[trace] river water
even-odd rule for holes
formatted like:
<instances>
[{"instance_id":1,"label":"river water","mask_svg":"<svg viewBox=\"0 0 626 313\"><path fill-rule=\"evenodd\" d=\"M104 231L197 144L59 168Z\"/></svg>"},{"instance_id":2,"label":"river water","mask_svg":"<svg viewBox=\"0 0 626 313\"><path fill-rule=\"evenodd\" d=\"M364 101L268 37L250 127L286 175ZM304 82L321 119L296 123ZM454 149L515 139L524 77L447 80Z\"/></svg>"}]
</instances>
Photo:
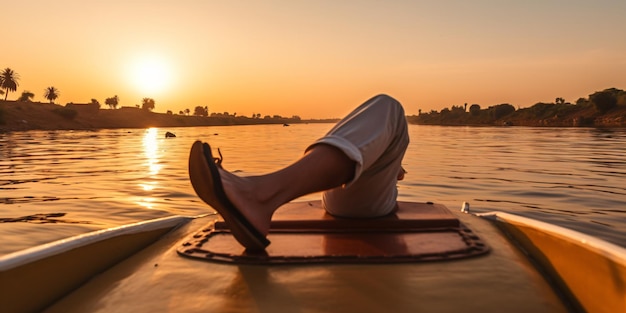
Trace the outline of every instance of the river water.
<instances>
[{"instance_id":1,"label":"river water","mask_svg":"<svg viewBox=\"0 0 626 313\"><path fill-rule=\"evenodd\" d=\"M241 175L261 174L286 166L299 157L310 143L331 128L332 124L296 124L289 127L274 125L100 130L96 131L31 131L0 134L0 239L0 255L90 231L175 214L190 216L214 212L196 197L187 177L187 159L190 146L197 139L209 141L214 148L220 147L225 159L224 167ZM626 246L626 129L494 127L449 127L409 125L411 140L403 164L408 173L404 181L399 182L399 200L441 203L456 211L464 201L470 202L473 212L503 211L535 218L593 235L622 246ZM319 199L319 194L311 194L299 200ZM165 138L165 131L176 133L176 138Z\"/></svg>"}]
</instances>

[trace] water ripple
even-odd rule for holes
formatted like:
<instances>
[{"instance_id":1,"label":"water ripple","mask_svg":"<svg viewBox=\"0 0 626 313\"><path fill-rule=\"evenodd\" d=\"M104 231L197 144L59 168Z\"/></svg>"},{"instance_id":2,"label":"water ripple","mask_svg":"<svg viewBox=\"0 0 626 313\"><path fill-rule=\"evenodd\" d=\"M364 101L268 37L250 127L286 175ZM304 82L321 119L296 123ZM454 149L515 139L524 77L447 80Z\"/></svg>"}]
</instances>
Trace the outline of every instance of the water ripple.
<instances>
[{"instance_id":1,"label":"water ripple","mask_svg":"<svg viewBox=\"0 0 626 313\"><path fill-rule=\"evenodd\" d=\"M209 140L212 146L220 148L225 157L224 166L241 175L255 175L273 171L289 164L301 156L308 145L331 128L331 124L307 124L287 128L277 125L83 131L31 131L0 134L0 204L2 219L16 219L24 222L1 223L0 231L3 241L12 243L0 246L0 254L92 230L175 214L197 215L214 211L196 197L187 177L187 158L190 145L197 139ZM408 127L412 139L402 164L409 173L399 184L399 199L406 201L434 201L455 209L465 201L470 202L475 212L498 210L535 218L597 236L624 246L626 241L626 130L597 131L593 129L456 127L412 126ZM36 241L22 239L24 231L36 237ZM165 131L176 133L177 138L165 139ZM46 216L43 212L63 212L63 216ZM302 199L318 199L320 194L312 194ZM59 224L51 228L46 219ZM38 217L45 217L36 225Z\"/></svg>"}]
</instances>

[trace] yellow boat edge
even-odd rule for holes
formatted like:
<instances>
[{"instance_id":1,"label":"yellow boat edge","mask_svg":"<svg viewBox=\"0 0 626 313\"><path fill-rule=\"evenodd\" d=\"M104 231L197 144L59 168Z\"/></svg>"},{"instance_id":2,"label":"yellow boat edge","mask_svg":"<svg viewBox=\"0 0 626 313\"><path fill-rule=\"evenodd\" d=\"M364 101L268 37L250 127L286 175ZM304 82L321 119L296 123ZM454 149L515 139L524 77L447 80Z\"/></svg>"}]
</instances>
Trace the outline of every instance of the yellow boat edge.
<instances>
[{"instance_id":1,"label":"yellow boat edge","mask_svg":"<svg viewBox=\"0 0 626 313\"><path fill-rule=\"evenodd\" d=\"M0 256L0 272L9 270L17 266L36 261L71 250L92 244L96 242L124 235L133 234L164 228L170 228L181 225L194 218L193 217L179 216L170 216L129 224L127 224L116 227L98 230L62 239Z\"/></svg>"},{"instance_id":2,"label":"yellow boat edge","mask_svg":"<svg viewBox=\"0 0 626 313\"><path fill-rule=\"evenodd\" d=\"M567 228L521 216L502 212L490 212L475 215L492 221L513 239L531 259L536 262L542 271L549 275L558 288L564 292L566 297L585 311L590 312L626 312L626 249L598 238Z\"/></svg>"},{"instance_id":3,"label":"yellow boat edge","mask_svg":"<svg viewBox=\"0 0 626 313\"><path fill-rule=\"evenodd\" d=\"M2 286L11 286L0 292L0 302L6 312L32 312L41 310L78 287L95 275L104 271L115 264L158 240L161 236L193 219L192 217L176 216L170 216L86 233L8 254L0 257L0 280ZM102 251L114 251L114 253L102 253ZM102 247L113 247L106 250ZM33 291L37 296L33 298Z\"/></svg>"},{"instance_id":4,"label":"yellow boat edge","mask_svg":"<svg viewBox=\"0 0 626 313\"><path fill-rule=\"evenodd\" d=\"M59 298L81 285L84 281L148 246L166 234L194 219L193 217L173 216L93 232L61 240L0 257L0 282L20 281L0 294L0 301L10 307L3 307L11 312L21 312L36 311L46 307ZM491 221L507 234L528 256L539 264L540 270L550 276L559 290L565 290L569 299L583 311L594 312L626 312L626 249L597 238L562 227L501 211L481 214L472 214ZM102 255L101 250L111 251L112 245L117 255ZM32 298L34 286L37 291L37 299ZM67 281L68 284L59 285L58 281ZM75 278L68 280L68 273Z\"/></svg>"}]
</instances>

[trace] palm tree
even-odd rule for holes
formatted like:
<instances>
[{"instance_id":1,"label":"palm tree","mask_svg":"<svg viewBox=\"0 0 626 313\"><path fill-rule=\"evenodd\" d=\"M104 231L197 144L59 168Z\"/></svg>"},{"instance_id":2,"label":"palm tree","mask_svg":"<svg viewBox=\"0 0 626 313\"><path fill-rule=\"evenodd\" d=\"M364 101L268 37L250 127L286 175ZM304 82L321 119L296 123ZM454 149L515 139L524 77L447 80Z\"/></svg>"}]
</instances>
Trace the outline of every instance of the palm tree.
<instances>
[{"instance_id":1,"label":"palm tree","mask_svg":"<svg viewBox=\"0 0 626 313\"><path fill-rule=\"evenodd\" d=\"M151 98L143 98L142 101L142 109L147 110L153 110L155 107L155 100Z\"/></svg>"},{"instance_id":2,"label":"palm tree","mask_svg":"<svg viewBox=\"0 0 626 313\"><path fill-rule=\"evenodd\" d=\"M31 92L26 90L22 92L22 94L18 99L18 101L24 102L28 102L32 101L32 98L34 98L34 94Z\"/></svg>"},{"instance_id":3,"label":"palm tree","mask_svg":"<svg viewBox=\"0 0 626 313\"><path fill-rule=\"evenodd\" d=\"M18 74L14 72L14 71L7 67L4 70L0 75L0 88L5 89L6 91L4 100L6 101L9 91L16 91L18 85L17 81L19 78Z\"/></svg>"},{"instance_id":4,"label":"palm tree","mask_svg":"<svg viewBox=\"0 0 626 313\"><path fill-rule=\"evenodd\" d=\"M55 101L59 96L59 90L56 88L51 86L51 87L46 88L45 91L44 97L52 103L54 103L54 99Z\"/></svg>"}]
</instances>

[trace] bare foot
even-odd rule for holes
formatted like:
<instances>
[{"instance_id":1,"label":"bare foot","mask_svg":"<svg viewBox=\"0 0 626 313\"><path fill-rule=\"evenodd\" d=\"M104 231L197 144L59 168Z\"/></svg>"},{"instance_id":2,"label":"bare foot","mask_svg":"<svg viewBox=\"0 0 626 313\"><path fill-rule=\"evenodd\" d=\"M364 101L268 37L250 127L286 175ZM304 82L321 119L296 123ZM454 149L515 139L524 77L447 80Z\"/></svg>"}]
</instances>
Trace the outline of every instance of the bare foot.
<instances>
[{"instance_id":1,"label":"bare foot","mask_svg":"<svg viewBox=\"0 0 626 313\"><path fill-rule=\"evenodd\" d=\"M268 195L262 196L262 182L256 177L240 177L225 170L219 169L223 187L226 195L231 202L252 224L256 229L264 235L268 234L272 215L278 206L263 200L269 198Z\"/></svg>"},{"instance_id":2,"label":"bare foot","mask_svg":"<svg viewBox=\"0 0 626 313\"><path fill-rule=\"evenodd\" d=\"M219 169L219 162L215 164L208 144L197 141L192 146L189 158L189 178L195 191L201 199L220 213L228 224L235 238L245 247L252 250L263 250L270 242L265 238L269 229L269 222L272 210L266 214L262 213L267 211L256 211L254 205L254 198L244 191L253 189L251 184L245 184L246 180ZM244 206L244 211L236 206ZM227 179L222 179L222 174ZM225 190L229 190L228 195ZM234 203L230 199L235 199Z\"/></svg>"}]
</instances>

